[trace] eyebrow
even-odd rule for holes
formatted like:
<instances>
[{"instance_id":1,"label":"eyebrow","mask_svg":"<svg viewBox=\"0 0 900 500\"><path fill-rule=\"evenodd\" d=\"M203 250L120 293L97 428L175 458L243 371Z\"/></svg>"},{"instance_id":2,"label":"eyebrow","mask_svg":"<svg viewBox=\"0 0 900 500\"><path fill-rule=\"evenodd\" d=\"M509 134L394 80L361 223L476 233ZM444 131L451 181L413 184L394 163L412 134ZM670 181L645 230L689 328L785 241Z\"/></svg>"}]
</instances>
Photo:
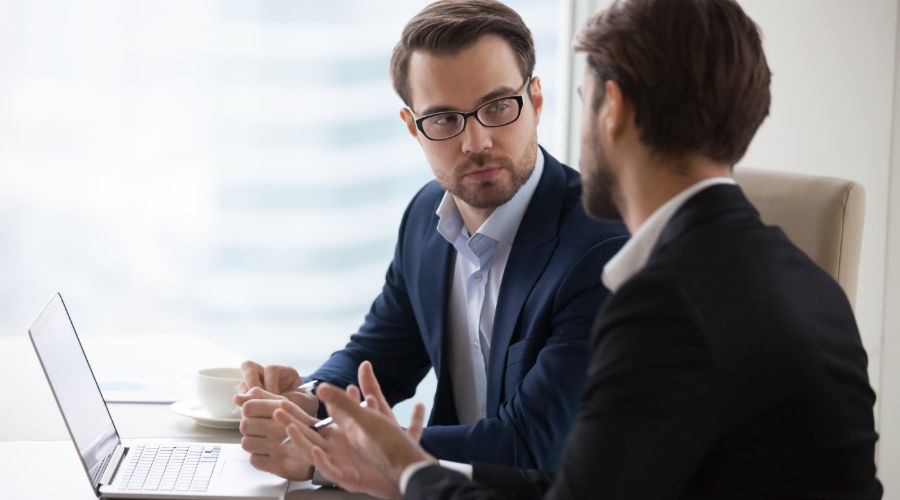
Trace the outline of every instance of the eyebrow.
<instances>
[{"instance_id":1,"label":"eyebrow","mask_svg":"<svg viewBox=\"0 0 900 500\"><path fill-rule=\"evenodd\" d=\"M515 95L516 90L506 86L500 87L482 96L477 102L475 108L485 103L498 98ZM451 111L456 112L460 111L451 107L438 105L439 106L433 106L426 108L420 116L424 116L436 113Z\"/></svg>"}]
</instances>

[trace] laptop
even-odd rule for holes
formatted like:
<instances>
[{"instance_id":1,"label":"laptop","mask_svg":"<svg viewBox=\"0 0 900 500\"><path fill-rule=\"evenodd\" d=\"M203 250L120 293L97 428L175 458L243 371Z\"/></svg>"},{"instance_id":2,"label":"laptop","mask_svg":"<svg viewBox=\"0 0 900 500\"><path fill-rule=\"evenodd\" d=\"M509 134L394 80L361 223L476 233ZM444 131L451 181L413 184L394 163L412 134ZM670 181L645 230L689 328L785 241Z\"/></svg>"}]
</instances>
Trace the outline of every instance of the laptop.
<instances>
[{"instance_id":1,"label":"laptop","mask_svg":"<svg viewBox=\"0 0 900 500\"><path fill-rule=\"evenodd\" d=\"M288 484L286 480L254 468L249 462L249 455L236 444L214 443L130 442L123 444L103 398L61 295L56 293L29 330L29 335L69 432L96 495L103 498L230 499L279 499L285 494Z\"/></svg>"}]
</instances>

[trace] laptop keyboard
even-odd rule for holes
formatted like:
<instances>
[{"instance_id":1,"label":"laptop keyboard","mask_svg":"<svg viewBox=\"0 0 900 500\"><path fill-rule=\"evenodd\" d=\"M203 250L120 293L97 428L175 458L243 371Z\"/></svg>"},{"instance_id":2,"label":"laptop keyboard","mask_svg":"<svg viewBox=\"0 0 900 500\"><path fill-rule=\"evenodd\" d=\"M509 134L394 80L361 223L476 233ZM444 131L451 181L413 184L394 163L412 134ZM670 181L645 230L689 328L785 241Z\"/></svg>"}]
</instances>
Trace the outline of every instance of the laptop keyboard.
<instances>
[{"instance_id":1,"label":"laptop keyboard","mask_svg":"<svg viewBox=\"0 0 900 500\"><path fill-rule=\"evenodd\" d=\"M117 474L114 483L119 489L153 491L206 492L220 452L220 447L199 445L185 446L155 446L143 445L130 448L126 457L126 461Z\"/></svg>"}]
</instances>

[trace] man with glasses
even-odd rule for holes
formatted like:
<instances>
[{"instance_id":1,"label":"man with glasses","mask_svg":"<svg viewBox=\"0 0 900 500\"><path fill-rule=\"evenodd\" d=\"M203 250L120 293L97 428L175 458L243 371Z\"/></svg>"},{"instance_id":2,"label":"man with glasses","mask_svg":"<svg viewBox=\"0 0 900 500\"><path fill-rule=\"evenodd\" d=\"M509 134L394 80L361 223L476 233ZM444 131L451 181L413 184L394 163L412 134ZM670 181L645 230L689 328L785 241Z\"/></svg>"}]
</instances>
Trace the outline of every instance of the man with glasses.
<instances>
[{"instance_id":1,"label":"man with glasses","mask_svg":"<svg viewBox=\"0 0 900 500\"><path fill-rule=\"evenodd\" d=\"M620 221L591 221L580 204L580 176L538 147L536 131L543 105L540 78L532 76L535 60L532 36L517 13L497 1L467 0L432 3L408 22L392 57L391 73L395 89L406 105L399 113L411 136L419 142L436 178L413 198L401 222L397 247L382 290L360 328L347 345L307 378L342 386L357 383L357 369L363 360L370 360L390 405L411 397L429 369L434 368L438 383L428 428L423 431L422 444L437 457L462 462L483 462L552 469L558 466L562 446L572 421L586 366L588 332L606 293L599 270L622 246L628 235ZM295 369L244 363L246 393L235 398L243 407L243 444L255 466L295 480L309 477L312 460L306 448L283 445L284 429L271 418L281 399L288 398L311 415L326 416L315 396L295 390L302 382Z\"/></svg>"}]
</instances>

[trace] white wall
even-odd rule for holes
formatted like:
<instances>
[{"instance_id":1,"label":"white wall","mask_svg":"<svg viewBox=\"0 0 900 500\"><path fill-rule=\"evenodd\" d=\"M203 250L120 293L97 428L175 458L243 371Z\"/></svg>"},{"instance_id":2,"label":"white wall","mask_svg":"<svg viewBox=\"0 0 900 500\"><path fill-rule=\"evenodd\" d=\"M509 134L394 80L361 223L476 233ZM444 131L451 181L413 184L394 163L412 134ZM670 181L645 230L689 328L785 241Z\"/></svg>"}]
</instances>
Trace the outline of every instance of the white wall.
<instances>
[{"instance_id":1,"label":"white wall","mask_svg":"<svg viewBox=\"0 0 900 500\"><path fill-rule=\"evenodd\" d=\"M885 486L885 499L900 499L900 307L900 263L887 257L900 253L900 103L894 96L900 96L900 53L898 49L898 0L738 0L763 31L765 49L773 74L771 115L762 126L742 164L803 173L841 177L859 182L866 190L866 210L856 314L863 341L869 355L870 381L880 395L876 408L881 436L878 453L879 475ZM609 4L610 0L574 0L571 7L576 30L583 24L585 15ZM570 165L577 156L577 134L569 134L568 149ZM577 58L572 70L574 83L581 80ZM577 128L577 115L566 121Z\"/></svg>"},{"instance_id":2,"label":"white wall","mask_svg":"<svg viewBox=\"0 0 900 500\"><path fill-rule=\"evenodd\" d=\"M893 500L900 499L900 307L900 262L897 258L900 253L900 30L898 30L894 61L894 89L891 164L889 182L885 182L889 187L885 276L883 335L881 358L880 402L881 442L879 453L880 463L880 477L885 486L885 499ZM900 26L900 12L898 12L897 26Z\"/></svg>"}]
</instances>

